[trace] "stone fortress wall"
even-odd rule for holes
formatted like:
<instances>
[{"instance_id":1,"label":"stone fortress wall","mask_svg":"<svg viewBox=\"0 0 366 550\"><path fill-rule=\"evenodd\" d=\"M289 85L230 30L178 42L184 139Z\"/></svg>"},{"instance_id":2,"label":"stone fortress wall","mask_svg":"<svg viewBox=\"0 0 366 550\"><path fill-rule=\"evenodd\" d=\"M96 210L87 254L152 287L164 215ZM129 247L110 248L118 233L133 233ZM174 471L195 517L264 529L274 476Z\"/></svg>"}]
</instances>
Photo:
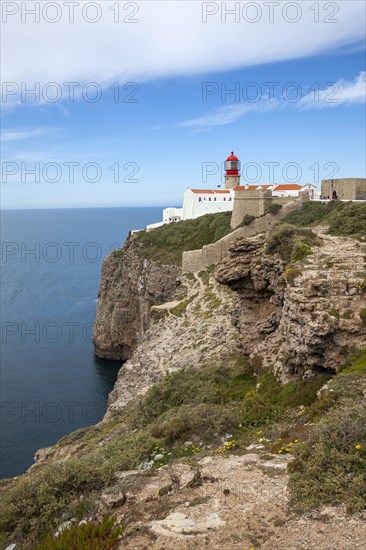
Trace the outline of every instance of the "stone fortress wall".
<instances>
[{"instance_id":1,"label":"stone fortress wall","mask_svg":"<svg viewBox=\"0 0 366 550\"><path fill-rule=\"evenodd\" d=\"M336 179L322 180L321 185L321 193L322 197L328 197L332 198L335 191L338 200L366 200L366 178L342 178L340 179Z\"/></svg>"},{"instance_id":2,"label":"stone fortress wall","mask_svg":"<svg viewBox=\"0 0 366 550\"><path fill-rule=\"evenodd\" d=\"M250 190L236 191L231 222L231 228L234 229L238 227L243 221L245 215L249 215L257 217L264 216L271 204L279 204L284 205L294 201L294 197L283 197L273 196L271 190L260 189L262 190Z\"/></svg>"},{"instance_id":3,"label":"stone fortress wall","mask_svg":"<svg viewBox=\"0 0 366 550\"><path fill-rule=\"evenodd\" d=\"M182 270L184 273L191 272L198 272L218 262L228 255L230 247L239 239L252 236L269 231L277 222L291 212L301 209L305 201L309 200L309 196L307 192L302 192L298 198L287 198L273 197L273 200L267 195L268 191L253 191L258 195L248 202L249 210L246 203L238 208L237 220L242 221L244 214L256 215L255 210L259 211L264 208L263 213L248 225L240 227L213 244L207 245L201 249L197 250L183 252L182 263ZM286 202L282 209L276 214L263 214L271 202L283 204L284 199ZM262 196L258 196L259 192Z\"/></svg>"}]
</instances>

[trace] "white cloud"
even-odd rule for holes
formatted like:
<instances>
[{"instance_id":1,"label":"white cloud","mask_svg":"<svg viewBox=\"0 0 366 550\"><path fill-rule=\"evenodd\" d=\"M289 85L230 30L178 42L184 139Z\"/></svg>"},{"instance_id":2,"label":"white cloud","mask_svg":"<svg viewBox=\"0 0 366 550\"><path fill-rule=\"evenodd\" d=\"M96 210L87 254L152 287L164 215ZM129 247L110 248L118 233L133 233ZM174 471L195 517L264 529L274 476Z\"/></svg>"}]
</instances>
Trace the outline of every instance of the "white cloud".
<instances>
[{"instance_id":1,"label":"white cloud","mask_svg":"<svg viewBox=\"0 0 366 550\"><path fill-rule=\"evenodd\" d=\"M7 142L23 140L43 135L48 134L58 129L55 128L38 127L34 128L26 128L6 129L1 131L1 140L3 143Z\"/></svg>"},{"instance_id":2,"label":"white cloud","mask_svg":"<svg viewBox=\"0 0 366 550\"><path fill-rule=\"evenodd\" d=\"M272 110L277 108L278 103L277 101L269 102L267 98L257 103L238 103L222 106L200 117L187 120L177 124L177 126L185 127L204 128L215 126L218 126L230 124L236 121L240 118L252 112L262 112Z\"/></svg>"},{"instance_id":3,"label":"white cloud","mask_svg":"<svg viewBox=\"0 0 366 550\"><path fill-rule=\"evenodd\" d=\"M309 56L359 43L364 34L365 3L354 0L336 3L318 2L320 23L314 22L315 12L311 2L297 2L302 15L297 23L288 22L295 15L293 11L282 12L285 2L275 8L274 23L270 22L270 8L257 1L259 19L256 23L245 21L242 10L248 2L210 2L211 8L218 11L215 15L208 16L206 24L202 22L202 10L205 2L162 1L138 2L139 12L131 16L134 2L128 4L106 0L98 3L101 13L101 19L94 24L83 20L82 11L87 3L58 2L60 20L52 24L44 19L45 14L49 20L57 15L52 7L36 22L34 15L23 13L26 22L21 21L21 10L34 8L35 2L5 2L1 4L18 6L18 12L8 17L2 28L3 77L4 82L26 83L31 89L37 81L42 87L45 83L84 82L95 81L102 85L112 81L126 82L182 75L202 74ZM235 23L234 16L227 15L227 21L222 23L222 10L231 8L240 3L239 21ZM69 8L64 4L76 4L73 24L69 22ZM120 5L120 21L115 24L114 19L116 5ZM332 15L332 4L339 6L339 12ZM95 16L95 10L89 7L89 19ZM41 3L39 9L57 2ZM254 12L247 12L248 17L253 20ZM340 22L325 22L326 17ZM131 18L139 22L128 23Z\"/></svg>"},{"instance_id":4,"label":"white cloud","mask_svg":"<svg viewBox=\"0 0 366 550\"><path fill-rule=\"evenodd\" d=\"M193 128L202 130L215 126L225 125L233 123L239 119L253 112L266 112L282 108L293 108L301 110L311 110L313 109L338 107L348 105L355 105L365 103L366 99L366 72L362 72L352 81L340 80L325 87L327 89L318 92L314 90L301 98L296 102L287 102L283 98L270 98L266 96L261 97L259 102L253 103L237 103L221 106L201 116L183 121L176 124L173 126Z\"/></svg>"},{"instance_id":5,"label":"white cloud","mask_svg":"<svg viewBox=\"0 0 366 550\"><path fill-rule=\"evenodd\" d=\"M365 103L366 97L366 72L362 72L352 81L347 81L342 79L334 83L331 83L318 93L313 91L309 93L299 101L298 106L304 110L308 110L318 108L336 107L344 105L352 105Z\"/></svg>"}]
</instances>

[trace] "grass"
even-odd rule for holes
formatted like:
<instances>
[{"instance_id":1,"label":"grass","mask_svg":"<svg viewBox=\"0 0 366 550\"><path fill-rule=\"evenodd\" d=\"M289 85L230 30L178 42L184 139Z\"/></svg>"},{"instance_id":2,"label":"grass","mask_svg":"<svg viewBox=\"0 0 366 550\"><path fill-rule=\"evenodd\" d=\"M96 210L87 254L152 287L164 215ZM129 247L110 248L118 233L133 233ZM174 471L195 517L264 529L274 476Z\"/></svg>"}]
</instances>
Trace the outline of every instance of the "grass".
<instances>
[{"instance_id":1,"label":"grass","mask_svg":"<svg viewBox=\"0 0 366 550\"><path fill-rule=\"evenodd\" d=\"M181 303L174 307L169 310L171 314L177 317L181 317L185 312L188 306L193 300L196 296L192 296L192 297L186 299L181 302Z\"/></svg>"},{"instance_id":2,"label":"grass","mask_svg":"<svg viewBox=\"0 0 366 550\"><path fill-rule=\"evenodd\" d=\"M168 224L148 232L144 231L137 233L134 237L140 244L139 252L143 257L154 260L162 264L181 264L183 251L199 249L206 245L213 243L225 236L231 231L230 226L231 212L222 212L224 213L208 214L192 220L181 221L177 223Z\"/></svg>"},{"instance_id":3,"label":"grass","mask_svg":"<svg viewBox=\"0 0 366 550\"><path fill-rule=\"evenodd\" d=\"M155 469L177 458L188 457L192 460L197 453L207 452L207 445L218 446L217 452L222 452L224 434L232 434L231 447L225 447L225 452L237 452L264 434L270 451L292 452L295 458L290 474L291 497L295 506L307 508L323 503L336 504L343 502L353 509L361 509L366 503L364 488L366 459L366 407L362 403L363 393L366 389L366 351L362 354L349 356L344 368L334 377L323 375L310 380L295 380L282 385L268 370L250 365L239 352L232 353L223 363L199 368L189 368L169 374L157 384L149 389L145 396L112 416L102 425L81 430L64 438L57 446L82 445L62 462L41 464L30 473L2 483L1 526L3 548L12 541L21 542L24 549L33 548L35 544L45 542L61 522L91 514L97 505L101 492L114 485L116 472L132 469L162 453L163 458L153 463ZM323 391L318 400L317 393L327 381L332 391Z\"/></svg>"},{"instance_id":4,"label":"grass","mask_svg":"<svg viewBox=\"0 0 366 550\"><path fill-rule=\"evenodd\" d=\"M366 204L354 202L342 202L334 201L329 203L313 202L305 202L301 210L288 214L283 221L290 224L302 227L321 225L328 225L330 234L337 236L342 236L351 237L362 240L366 239Z\"/></svg>"}]
</instances>

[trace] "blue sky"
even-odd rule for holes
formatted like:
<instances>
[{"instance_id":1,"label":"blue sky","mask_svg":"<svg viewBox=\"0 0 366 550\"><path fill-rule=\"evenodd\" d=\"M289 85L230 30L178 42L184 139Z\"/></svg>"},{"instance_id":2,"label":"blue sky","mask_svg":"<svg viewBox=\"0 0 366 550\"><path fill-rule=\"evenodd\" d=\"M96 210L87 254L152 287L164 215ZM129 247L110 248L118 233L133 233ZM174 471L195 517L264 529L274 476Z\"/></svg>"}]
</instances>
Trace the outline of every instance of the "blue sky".
<instances>
[{"instance_id":1,"label":"blue sky","mask_svg":"<svg viewBox=\"0 0 366 550\"><path fill-rule=\"evenodd\" d=\"M365 45L362 39L364 2L343 2L337 16L339 23L314 24L307 11L294 25L283 19L283 14L271 24L264 18L254 24L218 19L206 14L207 22L203 24L202 3L181 4L152 2L156 8L146 16L146 3L139 3L138 23L121 28L107 20L92 27L81 21L72 24L61 21L52 27L47 21L35 24L9 16L4 28L3 62L10 67L3 77L8 94L3 101L2 136L2 208L154 205L179 205L186 187L215 187L222 182L222 162L232 149L240 157L243 169L242 181L250 183L318 182L325 177L365 177ZM10 86L34 88L36 82L40 83L39 103L29 96L22 97ZM103 94L97 102L90 102L79 91L90 82L98 83L87 88L91 100L96 89ZM72 103L65 82L78 82ZM115 82L119 83L120 96L118 102L110 87ZM63 96L55 102L49 101L56 88ZM22 54L21 41L28 41ZM221 5L211 2L210 10ZM75 163L72 179L70 163ZM26 171L36 170L36 176Z\"/></svg>"}]
</instances>

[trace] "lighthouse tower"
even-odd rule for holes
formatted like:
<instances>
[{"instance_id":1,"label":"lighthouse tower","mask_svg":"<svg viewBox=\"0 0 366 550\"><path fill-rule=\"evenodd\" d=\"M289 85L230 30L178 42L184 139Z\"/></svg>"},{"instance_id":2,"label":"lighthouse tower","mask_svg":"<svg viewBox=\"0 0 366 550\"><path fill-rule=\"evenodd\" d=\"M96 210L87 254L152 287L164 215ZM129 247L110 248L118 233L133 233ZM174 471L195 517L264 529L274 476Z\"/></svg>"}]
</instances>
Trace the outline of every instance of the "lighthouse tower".
<instances>
[{"instance_id":1,"label":"lighthouse tower","mask_svg":"<svg viewBox=\"0 0 366 550\"><path fill-rule=\"evenodd\" d=\"M225 189L232 189L240 184L240 162L238 158L234 154L234 152L231 152L231 155L226 158L225 165Z\"/></svg>"}]
</instances>

